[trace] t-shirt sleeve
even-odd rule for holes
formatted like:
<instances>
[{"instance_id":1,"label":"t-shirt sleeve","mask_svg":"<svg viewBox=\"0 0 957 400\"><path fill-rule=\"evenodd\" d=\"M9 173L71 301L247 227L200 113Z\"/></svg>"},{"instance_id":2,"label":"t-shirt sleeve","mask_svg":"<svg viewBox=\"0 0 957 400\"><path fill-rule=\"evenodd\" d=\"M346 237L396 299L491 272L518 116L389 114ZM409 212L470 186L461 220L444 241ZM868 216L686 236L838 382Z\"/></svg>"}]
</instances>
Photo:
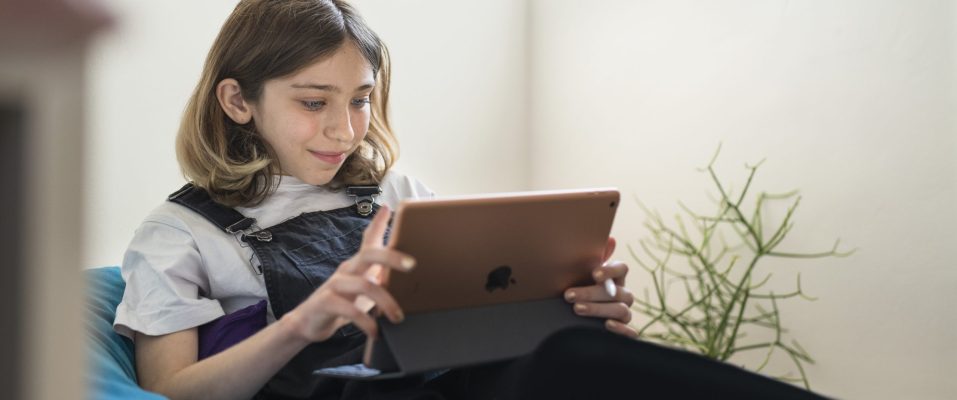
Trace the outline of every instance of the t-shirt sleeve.
<instances>
[{"instance_id":1,"label":"t-shirt sleeve","mask_svg":"<svg viewBox=\"0 0 957 400\"><path fill-rule=\"evenodd\" d=\"M163 335L199 326L224 315L224 311L219 301L204 297L209 290L209 282L206 275L202 257L190 232L183 226L176 226L175 222L167 221L147 220L137 230L124 256L121 270L126 286L122 301L118 306L113 328L120 334L132 338L134 331L149 335Z\"/></svg>"},{"instance_id":2,"label":"t-shirt sleeve","mask_svg":"<svg viewBox=\"0 0 957 400\"><path fill-rule=\"evenodd\" d=\"M435 197L435 193L428 187L417 179L413 178L410 178L410 185L412 189L413 195L416 198L426 198L430 199Z\"/></svg>"},{"instance_id":3,"label":"t-shirt sleeve","mask_svg":"<svg viewBox=\"0 0 957 400\"><path fill-rule=\"evenodd\" d=\"M390 171L385 180L385 184L383 188L384 201L394 207L401 201L407 199L430 199L435 197L435 193L431 189L414 177L408 176L394 170Z\"/></svg>"}]
</instances>

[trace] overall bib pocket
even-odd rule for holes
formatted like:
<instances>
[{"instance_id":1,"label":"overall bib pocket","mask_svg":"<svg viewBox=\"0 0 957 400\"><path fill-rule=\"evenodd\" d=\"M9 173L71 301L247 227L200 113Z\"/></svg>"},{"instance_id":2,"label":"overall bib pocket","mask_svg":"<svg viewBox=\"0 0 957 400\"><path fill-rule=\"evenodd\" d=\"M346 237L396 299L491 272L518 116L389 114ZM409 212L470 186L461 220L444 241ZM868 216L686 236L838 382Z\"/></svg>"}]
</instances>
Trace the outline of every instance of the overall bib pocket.
<instances>
[{"instance_id":1,"label":"overall bib pocket","mask_svg":"<svg viewBox=\"0 0 957 400\"><path fill-rule=\"evenodd\" d=\"M361 235L356 235L352 231L339 236L326 238L308 243L295 249L283 250L284 254L312 285L317 288L334 273L340 263L354 255L359 249L361 242Z\"/></svg>"},{"instance_id":2,"label":"overall bib pocket","mask_svg":"<svg viewBox=\"0 0 957 400\"><path fill-rule=\"evenodd\" d=\"M311 284L314 290L331 277L341 263L354 255L358 250L361 244L361 231L358 227L356 230L337 236L311 242L291 250L283 250L283 254L291 261L293 266L302 274L303 278ZM350 336L362 332L353 324L347 324L337 331L336 336Z\"/></svg>"}]
</instances>

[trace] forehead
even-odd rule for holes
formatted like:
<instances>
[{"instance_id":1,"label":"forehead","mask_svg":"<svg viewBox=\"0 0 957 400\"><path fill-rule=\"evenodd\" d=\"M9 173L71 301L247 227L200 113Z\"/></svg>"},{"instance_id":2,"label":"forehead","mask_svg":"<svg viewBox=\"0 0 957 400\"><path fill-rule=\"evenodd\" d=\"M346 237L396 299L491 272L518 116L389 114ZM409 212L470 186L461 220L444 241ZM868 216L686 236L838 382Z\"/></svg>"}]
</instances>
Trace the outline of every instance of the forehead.
<instances>
[{"instance_id":1,"label":"forehead","mask_svg":"<svg viewBox=\"0 0 957 400\"><path fill-rule=\"evenodd\" d=\"M285 77L278 79L293 84L321 84L352 87L367 83L374 83L374 76L371 65L352 42L346 42L333 53L316 61Z\"/></svg>"}]
</instances>

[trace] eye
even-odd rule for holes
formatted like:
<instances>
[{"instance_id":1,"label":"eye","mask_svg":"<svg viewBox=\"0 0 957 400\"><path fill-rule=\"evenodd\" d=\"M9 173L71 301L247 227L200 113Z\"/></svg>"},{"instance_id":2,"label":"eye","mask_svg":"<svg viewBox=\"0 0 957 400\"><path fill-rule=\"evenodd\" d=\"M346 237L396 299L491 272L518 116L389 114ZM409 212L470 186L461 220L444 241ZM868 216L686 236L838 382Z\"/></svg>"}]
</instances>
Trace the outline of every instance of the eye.
<instances>
[{"instance_id":1,"label":"eye","mask_svg":"<svg viewBox=\"0 0 957 400\"><path fill-rule=\"evenodd\" d=\"M315 111L321 109L326 104L325 101L319 100L307 100L305 101L301 101L304 107L311 111Z\"/></svg>"},{"instance_id":2,"label":"eye","mask_svg":"<svg viewBox=\"0 0 957 400\"><path fill-rule=\"evenodd\" d=\"M353 99L351 103L357 108L361 108L365 106L366 104L370 104L371 102L370 98L366 97L362 97L364 98Z\"/></svg>"}]
</instances>

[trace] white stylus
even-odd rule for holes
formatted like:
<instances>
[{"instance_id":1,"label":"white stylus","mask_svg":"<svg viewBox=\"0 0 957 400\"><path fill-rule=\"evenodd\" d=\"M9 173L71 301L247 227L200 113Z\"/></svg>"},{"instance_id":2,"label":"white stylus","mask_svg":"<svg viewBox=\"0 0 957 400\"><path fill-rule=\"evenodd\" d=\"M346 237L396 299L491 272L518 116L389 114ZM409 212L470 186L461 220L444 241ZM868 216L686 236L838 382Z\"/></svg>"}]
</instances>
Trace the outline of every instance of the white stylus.
<instances>
[{"instance_id":1,"label":"white stylus","mask_svg":"<svg viewBox=\"0 0 957 400\"><path fill-rule=\"evenodd\" d=\"M604 286L607 293L607 294L613 298L616 296L617 291L617 287L612 279L608 279L604 281Z\"/></svg>"}]
</instances>

